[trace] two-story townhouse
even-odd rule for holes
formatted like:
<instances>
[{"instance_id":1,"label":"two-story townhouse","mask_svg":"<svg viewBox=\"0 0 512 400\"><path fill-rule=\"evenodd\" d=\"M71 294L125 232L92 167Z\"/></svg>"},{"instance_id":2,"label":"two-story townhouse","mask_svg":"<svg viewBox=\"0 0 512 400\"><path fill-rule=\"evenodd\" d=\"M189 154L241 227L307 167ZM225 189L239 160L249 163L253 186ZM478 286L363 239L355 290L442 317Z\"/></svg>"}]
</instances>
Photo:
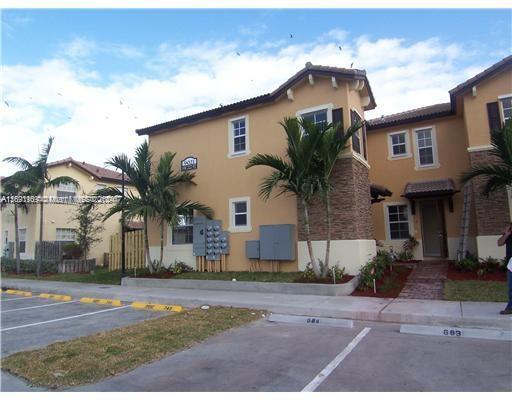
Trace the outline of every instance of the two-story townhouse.
<instances>
[{"instance_id":1,"label":"two-story townhouse","mask_svg":"<svg viewBox=\"0 0 512 400\"><path fill-rule=\"evenodd\" d=\"M451 103L439 104L371 120L355 135L337 163L333 174L334 188L332 197L333 217L331 259L353 273L376 253L376 239L399 250L406 238L413 234L420 243L414 257L456 258L465 199L459 181L459 175L475 162L488 159L490 120L493 126L510 115L511 71L512 58L508 57L449 92ZM260 226L276 224L294 225L295 257L281 263L281 270L304 269L309 259L305 239L301 206L293 196L279 196L264 202L258 195L258 186L270 170L262 167L246 170L245 166L250 157L258 153L268 153L284 156L285 136L279 123L287 115L307 118L317 122L339 122L346 126L365 118L364 112L377 107L365 71L320 66L307 63L305 67L273 92L243 101L138 130L138 135L148 135L151 149L157 157L165 151L175 151L184 168L195 168L197 185L182 192L183 198L206 203L214 209L216 218L229 233L230 250L226 262L227 270L248 270L251 264L246 253L246 242L260 239ZM480 194L478 183L471 188L472 200L469 215L468 249L482 256L502 256L502 251L496 247L496 237L510 219L507 195L500 193L484 199ZM193 218L187 217L180 226L165 232L165 263L182 259L195 267L198 261L193 252L194 231ZM326 242L325 215L321 201L315 201L310 210L313 245L317 258L322 257ZM156 223L152 222L149 228L150 250L155 257L158 253L159 237ZM265 270L273 266L267 261L261 264ZM379 194L387 196L383 201L376 201Z\"/></svg>"},{"instance_id":2,"label":"two-story townhouse","mask_svg":"<svg viewBox=\"0 0 512 400\"><path fill-rule=\"evenodd\" d=\"M468 227L467 232L467 250L482 257L504 257L504 249L497 247L496 240L510 221L510 199L505 191L493 194L487 198L482 195L482 178L471 183L464 201L464 189L460 183L460 176L474 164L492 161L489 154L491 129L499 128L505 120L511 118L512 84L512 57L508 57L449 91L451 102L424 107L367 121L368 131L370 178L386 186L394 194L385 200L372 206L372 215L375 237L385 245L400 251L404 240L413 235L419 243L415 250L415 257L420 259L434 257L455 259L459 252L463 228L464 206L466 201Z\"/></svg>"},{"instance_id":3,"label":"two-story townhouse","mask_svg":"<svg viewBox=\"0 0 512 400\"><path fill-rule=\"evenodd\" d=\"M65 159L49 163L48 168L49 177L68 176L77 180L80 186L78 188L73 185L61 185L55 188L47 188L42 196L49 197L72 197L86 195L104 187L122 187L122 175L115 171L84 162L79 162L70 157ZM44 205L43 218L43 240L48 241L72 242L75 236L76 222L71 220L77 208L76 204L50 202ZM21 259L34 259L36 243L39 239L40 204L30 204L26 213L20 208L18 212L19 220L20 255ZM90 253L91 258L96 258L97 264L103 264L103 254L109 251L109 239L111 235L120 231L119 218L114 215L105 221L98 221L104 228L101 234L101 241L95 244ZM15 240L13 207L12 203L2 210L2 253ZM98 206L98 212L104 212L110 205L102 204ZM129 182L126 182L126 190L130 190Z\"/></svg>"}]
</instances>

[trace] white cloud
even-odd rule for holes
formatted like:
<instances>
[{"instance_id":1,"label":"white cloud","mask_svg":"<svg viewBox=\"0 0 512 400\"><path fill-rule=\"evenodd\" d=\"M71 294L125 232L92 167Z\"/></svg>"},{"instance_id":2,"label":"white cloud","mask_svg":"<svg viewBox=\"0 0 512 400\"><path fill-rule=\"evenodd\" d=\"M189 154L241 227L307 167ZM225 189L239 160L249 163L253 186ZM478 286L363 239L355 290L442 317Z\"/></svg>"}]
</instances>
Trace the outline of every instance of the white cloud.
<instances>
[{"instance_id":1,"label":"white cloud","mask_svg":"<svg viewBox=\"0 0 512 400\"><path fill-rule=\"evenodd\" d=\"M262 94L273 90L310 61L316 64L347 67L353 62L355 68L365 68L379 107L367 117L396 112L448 100L448 90L481 69L482 65L459 69L455 62L464 52L456 43L445 43L437 38L414 42L399 38L381 38L376 40L360 37L352 41L344 31L330 31L319 39L301 43L280 43L274 48L266 44L241 51L238 42L211 42L174 46L164 43L146 61L147 74L126 73L112 76L104 76L90 68L93 55L108 53L116 57L139 57L144 53L132 46L99 43L77 38L61 49L57 55L34 66L22 65L3 65L3 93L10 106L2 105L2 144L0 148L0 159L14 154L34 160L39 146L45 142L50 134L56 137L52 156L53 160L70 156L100 165L114 154L125 152L131 155L135 146L143 140L134 133L135 129L155 124L210 108ZM0 176L13 172L13 168L2 162Z\"/></svg>"}]
</instances>

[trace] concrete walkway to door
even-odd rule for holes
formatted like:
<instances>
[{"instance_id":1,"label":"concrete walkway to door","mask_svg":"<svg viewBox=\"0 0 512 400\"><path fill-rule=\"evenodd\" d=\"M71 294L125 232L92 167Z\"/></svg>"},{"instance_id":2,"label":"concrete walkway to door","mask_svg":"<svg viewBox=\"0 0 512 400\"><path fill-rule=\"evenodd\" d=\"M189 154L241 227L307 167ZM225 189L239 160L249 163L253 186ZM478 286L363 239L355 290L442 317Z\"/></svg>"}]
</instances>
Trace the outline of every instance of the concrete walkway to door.
<instances>
[{"instance_id":1,"label":"concrete walkway to door","mask_svg":"<svg viewBox=\"0 0 512 400\"><path fill-rule=\"evenodd\" d=\"M444 261L427 261L415 265L413 270L410 274L404 287L398 298L407 299L443 300L443 288L445 278L446 280L448 264Z\"/></svg>"}]
</instances>

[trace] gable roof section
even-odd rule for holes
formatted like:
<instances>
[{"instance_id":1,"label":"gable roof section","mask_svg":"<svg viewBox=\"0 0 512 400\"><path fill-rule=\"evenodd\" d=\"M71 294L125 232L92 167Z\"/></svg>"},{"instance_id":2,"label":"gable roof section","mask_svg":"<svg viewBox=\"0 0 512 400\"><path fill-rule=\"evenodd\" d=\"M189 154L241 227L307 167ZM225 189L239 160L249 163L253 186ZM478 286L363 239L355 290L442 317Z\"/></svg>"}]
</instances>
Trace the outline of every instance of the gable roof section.
<instances>
[{"instance_id":1,"label":"gable roof section","mask_svg":"<svg viewBox=\"0 0 512 400\"><path fill-rule=\"evenodd\" d=\"M382 128L425 120L435 118L452 115L451 107L451 103L442 103L433 105L410 110L377 118L366 121L368 130L373 130Z\"/></svg>"},{"instance_id":2,"label":"gable roof section","mask_svg":"<svg viewBox=\"0 0 512 400\"><path fill-rule=\"evenodd\" d=\"M266 104L276 101L279 97L285 94L287 90L295 85L310 74L318 76L332 76L343 79L364 80L370 99L370 103L367 109L372 109L376 107L375 101L365 70L338 68L318 65L314 65L307 63L305 67L272 92L255 97L187 116L145 128L137 129L136 132L139 135L148 135L160 132L166 130L171 130L183 126L194 124L211 118L215 118L232 112Z\"/></svg>"},{"instance_id":3,"label":"gable roof section","mask_svg":"<svg viewBox=\"0 0 512 400\"><path fill-rule=\"evenodd\" d=\"M107 168L101 167L88 163L84 162L80 162L70 157L50 163L48 163L48 167L66 164L72 163L72 164L81 169L99 181L105 181L118 183L122 182L122 174ZM129 178L125 176L125 181L129 183Z\"/></svg>"}]
</instances>

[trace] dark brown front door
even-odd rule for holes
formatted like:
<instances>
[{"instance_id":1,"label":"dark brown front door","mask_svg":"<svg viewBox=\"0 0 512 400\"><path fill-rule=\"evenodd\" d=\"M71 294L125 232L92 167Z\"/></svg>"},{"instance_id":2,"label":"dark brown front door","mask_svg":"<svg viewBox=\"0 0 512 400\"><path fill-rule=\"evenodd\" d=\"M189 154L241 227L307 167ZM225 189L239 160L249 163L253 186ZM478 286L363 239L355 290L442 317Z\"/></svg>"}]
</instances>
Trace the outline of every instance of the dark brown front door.
<instances>
[{"instance_id":1,"label":"dark brown front door","mask_svg":"<svg viewBox=\"0 0 512 400\"><path fill-rule=\"evenodd\" d=\"M446 257L446 242L443 200L422 200L420 203L422 234L423 255L426 257Z\"/></svg>"}]
</instances>

